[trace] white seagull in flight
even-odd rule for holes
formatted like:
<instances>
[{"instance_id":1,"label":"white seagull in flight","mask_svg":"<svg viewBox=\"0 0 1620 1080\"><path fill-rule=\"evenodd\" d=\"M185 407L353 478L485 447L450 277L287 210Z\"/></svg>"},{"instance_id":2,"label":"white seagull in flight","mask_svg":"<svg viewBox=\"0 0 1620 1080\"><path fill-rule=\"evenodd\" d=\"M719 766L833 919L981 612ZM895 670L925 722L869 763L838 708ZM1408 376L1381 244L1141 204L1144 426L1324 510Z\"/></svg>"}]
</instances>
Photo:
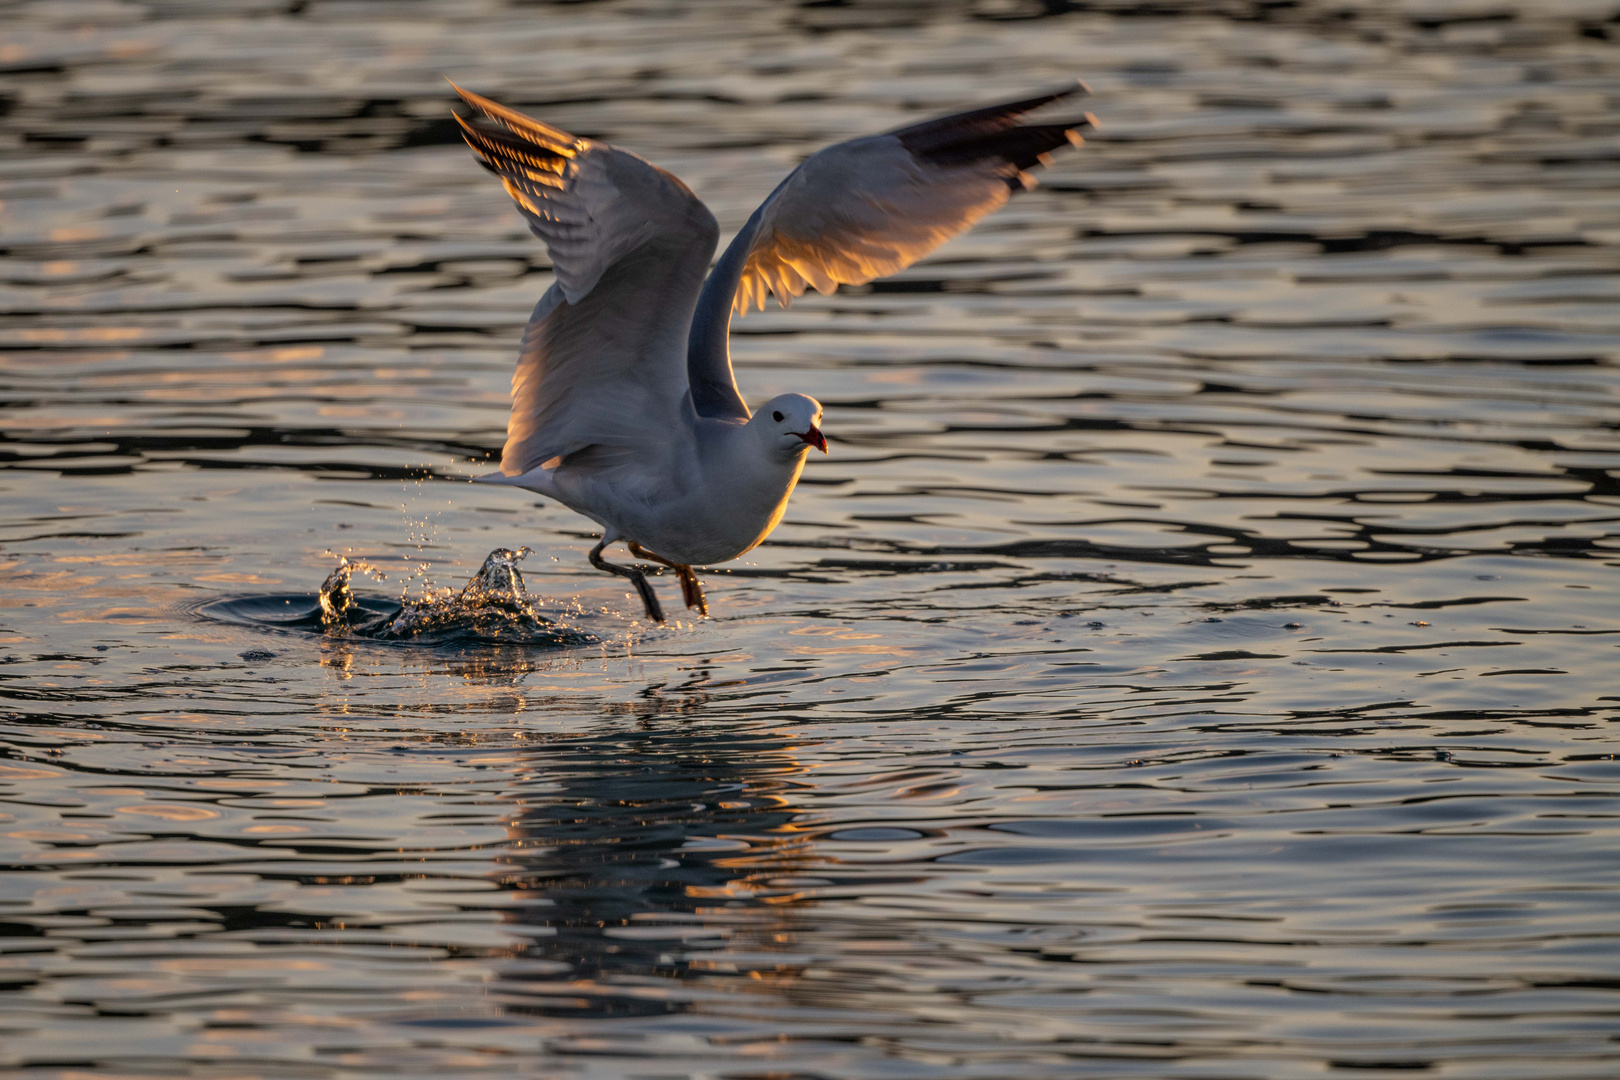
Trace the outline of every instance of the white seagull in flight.
<instances>
[{"instance_id":1,"label":"white seagull in flight","mask_svg":"<svg viewBox=\"0 0 1620 1080\"><path fill-rule=\"evenodd\" d=\"M572 135L455 86L475 116L457 119L480 164L497 176L551 256L556 276L527 325L512 386L513 405L499 473L478 478L547 495L596 522L604 533L589 555L592 566L630 579L655 623L665 618L642 569L605 562L603 548L622 539L634 555L670 566L679 574L686 605L708 615L706 601L692 567L734 559L759 545L779 523L812 446L826 453L820 402L799 393L776 396L751 414L735 384L728 348L730 318L764 306L767 291L784 307L811 286L821 293L894 274L1006 203L1011 193L1034 185L1028 173L1058 148L1081 143L1077 130L1095 122L1089 114L1068 122L1020 124L1023 113L1087 90L1078 82L1063 89L835 144L805 159L757 209L710 272L719 232L713 213L676 177L619 147Z\"/></svg>"}]
</instances>

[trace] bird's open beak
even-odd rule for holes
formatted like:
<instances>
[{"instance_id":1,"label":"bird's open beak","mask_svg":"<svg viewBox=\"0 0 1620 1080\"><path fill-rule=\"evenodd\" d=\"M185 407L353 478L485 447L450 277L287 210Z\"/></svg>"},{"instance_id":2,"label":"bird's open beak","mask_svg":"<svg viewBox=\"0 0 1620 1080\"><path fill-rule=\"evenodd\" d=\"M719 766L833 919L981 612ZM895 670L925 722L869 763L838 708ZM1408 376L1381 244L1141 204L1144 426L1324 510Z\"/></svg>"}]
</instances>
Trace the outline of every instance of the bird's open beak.
<instances>
[{"instance_id":1,"label":"bird's open beak","mask_svg":"<svg viewBox=\"0 0 1620 1080\"><path fill-rule=\"evenodd\" d=\"M808 431L803 433L793 433L807 444L821 450L824 454L828 453L827 443L820 429L812 424Z\"/></svg>"}]
</instances>

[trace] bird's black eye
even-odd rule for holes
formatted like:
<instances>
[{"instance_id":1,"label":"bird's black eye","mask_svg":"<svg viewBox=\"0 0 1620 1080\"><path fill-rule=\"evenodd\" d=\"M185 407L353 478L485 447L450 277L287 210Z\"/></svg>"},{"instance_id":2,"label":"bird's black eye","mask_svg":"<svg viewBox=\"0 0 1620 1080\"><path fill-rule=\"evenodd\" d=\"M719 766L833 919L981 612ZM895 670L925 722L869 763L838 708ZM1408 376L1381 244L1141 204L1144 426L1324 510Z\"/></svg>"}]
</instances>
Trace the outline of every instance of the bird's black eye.
<instances>
[{"instance_id":1,"label":"bird's black eye","mask_svg":"<svg viewBox=\"0 0 1620 1080\"><path fill-rule=\"evenodd\" d=\"M782 412L778 411L773 411L773 421L780 422L784 420L784 416Z\"/></svg>"}]
</instances>

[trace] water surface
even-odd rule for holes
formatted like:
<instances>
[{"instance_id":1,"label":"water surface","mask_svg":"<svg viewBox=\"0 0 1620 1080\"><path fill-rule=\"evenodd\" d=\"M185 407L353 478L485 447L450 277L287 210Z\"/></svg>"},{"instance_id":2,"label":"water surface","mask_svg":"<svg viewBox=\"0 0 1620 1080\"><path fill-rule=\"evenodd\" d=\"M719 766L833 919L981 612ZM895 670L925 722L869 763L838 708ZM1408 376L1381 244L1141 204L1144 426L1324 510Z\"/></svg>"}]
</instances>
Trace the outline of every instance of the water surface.
<instances>
[{"instance_id":1,"label":"water surface","mask_svg":"<svg viewBox=\"0 0 1620 1080\"><path fill-rule=\"evenodd\" d=\"M767 1078L1356 1077L1375 1069L1460 1078L1601 1078L1620 1068L1616 567L1620 562L1620 24L1614 3L1100 3L151 3L0 5L0 839L0 1065L20 1076ZM621 583L587 567L588 521L524 493L465 485L499 451L517 337L550 267L503 194L456 142L442 76L643 155L683 177L733 231L792 164L824 143L1079 75L1104 127L1003 212L896 279L746 318L733 344L748 399L801 390L823 400L832 455L812 461L781 529L749 558L704 573L714 618L648 627ZM521 547L541 640L453 633L401 641L309 625L319 587L344 555L387 574L353 581L364 612L466 584L493 549Z\"/></svg>"}]
</instances>

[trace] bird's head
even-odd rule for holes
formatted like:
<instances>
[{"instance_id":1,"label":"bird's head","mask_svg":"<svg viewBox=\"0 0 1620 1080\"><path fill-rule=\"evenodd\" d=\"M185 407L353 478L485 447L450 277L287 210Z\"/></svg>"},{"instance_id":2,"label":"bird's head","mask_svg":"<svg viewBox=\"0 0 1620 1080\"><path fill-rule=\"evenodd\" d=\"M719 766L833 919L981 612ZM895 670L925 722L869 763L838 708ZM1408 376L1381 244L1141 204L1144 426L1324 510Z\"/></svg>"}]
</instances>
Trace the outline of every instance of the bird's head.
<instances>
[{"instance_id":1,"label":"bird's head","mask_svg":"<svg viewBox=\"0 0 1620 1080\"><path fill-rule=\"evenodd\" d=\"M822 416L822 406L814 399L804 395L791 393L778 396L765 403L750 419L748 426L758 428L767 446L785 460L790 460L803 453L812 445L826 454L828 446L819 426Z\"/></svg>"}]
</instances>

